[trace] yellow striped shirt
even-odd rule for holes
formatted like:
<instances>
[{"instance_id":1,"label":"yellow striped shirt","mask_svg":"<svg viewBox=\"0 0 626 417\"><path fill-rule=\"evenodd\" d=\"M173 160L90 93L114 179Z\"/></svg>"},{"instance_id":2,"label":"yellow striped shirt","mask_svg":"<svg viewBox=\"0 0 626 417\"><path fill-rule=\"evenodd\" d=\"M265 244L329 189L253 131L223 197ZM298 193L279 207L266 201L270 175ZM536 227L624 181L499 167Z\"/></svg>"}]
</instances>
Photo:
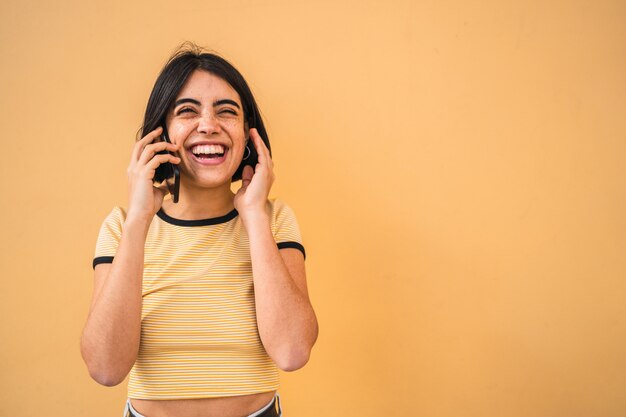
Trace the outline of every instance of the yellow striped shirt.
<instances>
[{"instance_id":1,"label":"yellow striped shirt","mask_svg":"<svg viewBox=\"0 0 626 417\"><path fill-rule=\"evenodd\" d=\"M265 351L258 333L255 310L253 281L248 237L238 213L234 210L227 215L211 219L188 221L175 219L160 211L153 219L145 242L141 339L137 360L131 371L128 388L128 397L139 399L174 399L220 397L250 394L276 390L279 384L277 368ZM279 248L293 247L304 252L297 222L291 209L279 200L271 200L272 232ZM113 261L123 230L125 211L116 206L101 225L93 265Z\"/></svg>"}]
</instances>

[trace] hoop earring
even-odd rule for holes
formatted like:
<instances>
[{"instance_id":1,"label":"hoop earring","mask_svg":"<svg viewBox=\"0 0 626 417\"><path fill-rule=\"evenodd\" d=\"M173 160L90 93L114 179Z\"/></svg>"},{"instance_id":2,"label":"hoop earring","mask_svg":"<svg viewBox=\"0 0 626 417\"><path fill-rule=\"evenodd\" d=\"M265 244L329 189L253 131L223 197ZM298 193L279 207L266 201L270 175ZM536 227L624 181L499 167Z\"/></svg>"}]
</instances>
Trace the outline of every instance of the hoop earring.
<instances>
[{"instance_id":1,"label":"hoop earring","mask_svg":"<svg viewBox=\"0 0 626 417\"><path fill-rule=\"evenodd\" d=\"M247 160L250 156L251 155L251 151L249 147L248 146L247 144L245 149L248 153L243 158L243 160Z\"/></svg>"}]
</instances>

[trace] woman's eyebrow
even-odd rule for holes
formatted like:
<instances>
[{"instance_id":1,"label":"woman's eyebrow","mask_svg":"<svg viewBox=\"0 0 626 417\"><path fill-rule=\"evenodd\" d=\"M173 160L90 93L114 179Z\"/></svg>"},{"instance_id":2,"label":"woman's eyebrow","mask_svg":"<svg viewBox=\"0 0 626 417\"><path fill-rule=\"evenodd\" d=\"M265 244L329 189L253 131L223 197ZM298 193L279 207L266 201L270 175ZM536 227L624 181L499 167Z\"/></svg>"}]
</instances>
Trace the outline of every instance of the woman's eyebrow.
<instances>
[{"instance_id":1,"label":"woman's eyebrow","mask_svg":"<svg viewBox=\"0 0 626 417\"><path fill-rule=\"evenodd\" d=\"M213 101L213 106L216 107L222 105L229 104L234 106L238 108L239 109L241 108L239 104L235 101L230 99L221 99L214 102ZM182 104L186 103L190 103L194 104L198 106L201 106L201 102L195 99L189 98L182 98L174 102L174 107L176 107Z\"/></svg>"},{"instance_id":2,"label":"woman's eyebrow","mask_svg":"<svg viewBox=\"0 0 626 417\"><path fill-rule=\"evenodd\" d=\"M174 107L186 103L191 103L200 106L201 104L199 101L191 98L183 98L176 101L175 100Z\"/></svg>"},{"instance_id":3,"label":"woman's eyebrow","mask_svg":"<svg viewBox=\"0 0 626 417\"><path fill-rule=\"evenodd\" d=\"M215 107L226 104L229 104L234 106L240 109L240 105L236 102L234 100L226 99L222 99L214 102L213 105Z\"/></svg>"}]
</instances>

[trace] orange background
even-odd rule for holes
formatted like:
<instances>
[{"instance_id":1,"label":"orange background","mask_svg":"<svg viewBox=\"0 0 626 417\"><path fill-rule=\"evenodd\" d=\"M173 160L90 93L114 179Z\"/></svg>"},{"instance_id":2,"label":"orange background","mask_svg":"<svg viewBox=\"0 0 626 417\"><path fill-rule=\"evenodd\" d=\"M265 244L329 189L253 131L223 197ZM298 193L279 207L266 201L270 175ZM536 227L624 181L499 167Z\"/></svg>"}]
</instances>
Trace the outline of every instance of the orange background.
<instances>
[{"instance_id":1,"label":"orange background","mask_svg":"<svg viewBox=\"0 0 626 417\"><path fill-rule=\"evenodd\" d=\"M91 260L100 223L114 205L126 205L126 165L153 81L170 53L186 39L216 50L234 63L248 79L266 118L273 146L277 178L273 191L296 210L305 240L310 291L322 329L310 363L302 371L283 375L282 395L286 416L356 416L495 417L622 416L626 414L626 35L626 4L622 1L316 1L306 0L89 2L65 0L27 2L4 0L0 6L0 92L3 159L0 170L3 183L0 300L0 416L120 416L126 387L104 388L91 381L79 354L79 337L86 317L92 284Z\"/></svg>"}]
</instances>

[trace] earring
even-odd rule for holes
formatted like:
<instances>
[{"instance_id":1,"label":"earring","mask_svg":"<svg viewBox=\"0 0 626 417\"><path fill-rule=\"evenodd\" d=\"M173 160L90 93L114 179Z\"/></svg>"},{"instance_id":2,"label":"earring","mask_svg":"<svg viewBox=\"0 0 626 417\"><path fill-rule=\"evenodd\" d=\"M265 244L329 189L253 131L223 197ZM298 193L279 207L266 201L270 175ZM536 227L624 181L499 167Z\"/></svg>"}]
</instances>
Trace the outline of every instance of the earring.
<instances>
[{"instance_id":1,"label":"earring","mask_svg":"<svg viewBox=\"0 0 626 417\"><path fill-rule=\"evenodd\" d=\"M245 149L247 152L247 156L246 154L243 158L243 160L247 160L250 156L251 155L251 151L249 147L248 146L247 144Z\"/></svg>"}]
</instances>

